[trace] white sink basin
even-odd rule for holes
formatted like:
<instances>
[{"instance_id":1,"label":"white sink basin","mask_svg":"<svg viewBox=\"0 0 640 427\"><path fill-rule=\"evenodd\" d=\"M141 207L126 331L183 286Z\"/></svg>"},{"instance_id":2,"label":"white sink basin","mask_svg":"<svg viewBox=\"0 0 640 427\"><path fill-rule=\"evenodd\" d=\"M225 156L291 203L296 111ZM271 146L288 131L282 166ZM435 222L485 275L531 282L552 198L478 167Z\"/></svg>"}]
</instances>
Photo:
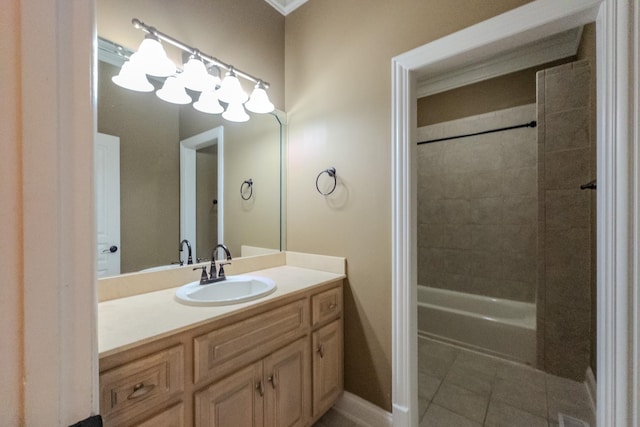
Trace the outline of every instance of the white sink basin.
<instances>
[{"instance_id":1,"label":"white sink basin","mask_svg":"<svg viewBox=\"0 0 640 427\"><path fill-rule=\"evenodd\" d=\"M242 276L228 276L226 280L205 285L200 285L199 281L190 282L177 289L176 294L176 299L181 303L189 305L209 306L234 304L249 301L263 297L275 291L276 289L276 283L272 280L267 278L256 276Z\"/></svg>"}]
</instances>

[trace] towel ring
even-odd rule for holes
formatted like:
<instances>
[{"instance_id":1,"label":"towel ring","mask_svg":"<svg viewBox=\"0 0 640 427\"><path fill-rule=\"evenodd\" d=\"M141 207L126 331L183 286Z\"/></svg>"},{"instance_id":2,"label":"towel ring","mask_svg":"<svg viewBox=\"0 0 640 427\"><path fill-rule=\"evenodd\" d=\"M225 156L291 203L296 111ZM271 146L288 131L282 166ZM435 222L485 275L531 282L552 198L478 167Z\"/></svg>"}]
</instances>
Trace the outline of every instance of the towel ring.
<instances>
[{"instance_id":1,"label":"towel ring","mask_svg":"<svg viewBox=\"0 0 640 427\"><path fill-rule=\"evenodd\" d=\"M244 200L248 200L252 197L253 189L253 183L252 179L249 179L242 182L240 190L241 198ZM244 194L246 193L245 186L246 184L248 191L249 189L249 194L246 198Z\"/></svg>"},{"instance_id":2,"label":"towel ring","mask_svg":"<svg viewBox=\"0 0 640 427\"><path fill-rule=\"evenodd\" d=\"M319 173L316 179L316 188L319 193L324 196L327 196L331 194L335 191L337 184L336 169L333 167L331 167L325 170L324 170ZM325 173L334 180L333 186L330 191L329 191L325 193L320 190L319 185L319 179L323 173Z\"/></svg>"}]
</instances>

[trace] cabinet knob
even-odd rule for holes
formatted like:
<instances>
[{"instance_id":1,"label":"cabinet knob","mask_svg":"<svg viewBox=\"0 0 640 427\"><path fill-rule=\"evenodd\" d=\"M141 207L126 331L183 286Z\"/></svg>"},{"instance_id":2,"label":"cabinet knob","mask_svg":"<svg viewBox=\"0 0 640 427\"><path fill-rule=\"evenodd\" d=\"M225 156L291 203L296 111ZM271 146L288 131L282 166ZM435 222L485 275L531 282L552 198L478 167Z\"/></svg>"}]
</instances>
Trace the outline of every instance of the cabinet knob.
<instances>
[{"instance_id":1,"label":"cabinet knob","mask_svg":"<svg viewBox=\"0 0 640 427\"><path fill-rule=\"evenodd\" d=\"M324 356L324 348L323 344L320 344L318 347L317 351L322 359Z\"/></svg>"},{"instance_id":2,"label":"cabinet knob","mask_svg":"<svg viewBox=\"0 0 640 427\"><path fill-rule=\"evenodd\" d=\"M333 310L337 308L337 304L335 303L330 303L328 307L331 310Z\"/></svg>"},{"instance_id":3,"label":"cabinet knob","mask_svg":"<svg viewBox=\"0 0 640 427\"><path fill-rule=\"evenodd\" d=\"M264 396L264 385L262 380L260 380L256 386L256 388L259 392L260 394L260 396Z\"/></svg>"},{"instance_id":4,"label":"cabinet knob","mask_svg":"<svg viewBox=\"0 0 640 427\"><path fill-rule=\"evenodd\" d=\"M275 374L272 375L268 377L268 381L271 382L273 389L276 389L277 385L277 380Z\"/></svg>"},{"instance_id":5,"label":"cabinet knob","mask_svg":"<svg viewBox=\"0 0 640 427\"><path fill-rule=\"evenodd\" d=\"M144 396L151 392L155 387L155 384L152 384L146 385L143 383L139 383L135 385L134 385L132 393L127 396L128 401L129 400L134 400Z\"/></svg>"}]
</instances>

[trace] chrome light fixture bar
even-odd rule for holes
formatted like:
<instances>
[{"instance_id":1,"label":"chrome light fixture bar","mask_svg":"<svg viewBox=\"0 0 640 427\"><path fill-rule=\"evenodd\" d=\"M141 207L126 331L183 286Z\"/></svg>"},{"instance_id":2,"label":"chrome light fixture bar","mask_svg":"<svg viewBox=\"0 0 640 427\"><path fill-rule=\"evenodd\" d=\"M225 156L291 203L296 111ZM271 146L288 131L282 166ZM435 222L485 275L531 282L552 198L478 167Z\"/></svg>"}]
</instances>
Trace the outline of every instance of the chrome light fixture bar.
<instances>
[{"instance_id":1,"label":"chrome light fixture bar","mask_svg":"<svg viewBox=\"0 0 640 427\"><path fill-rule=\"evenodd\" d=\"M134 27L147 33L137 52L130 52L116 45L116 54L129 60L122 65L120 73L112 78L114 83L127 89L144 92L155 90L148 80L147 76L166 78L161 89L156 91L156 95L164 101L179 104L190 104L193 100L185 89L200 93L199 99L193 104L194 108L207 114L218 114L224 111L222 115L226 120L242 122L250 119L245 109L260 114L272 112L274 107L264 90L269 87L269 83L220 60L182 42L135 18L131 20ZM189 57L180 71L168 57L162 46L161 41L168 43L187 53ZM242 77L256 85L250 97L244 91L237 77ZM209 73L210 68L216 68L218 77ZM221 69L227 70L225 77L221 80ZM227 104L226 111L219 101Z\"/></svg>"},{"instance_id":2,"label":"chrome light fixture bar","mask_svg":"<svg viewBox=\"0 0 640 427\"><path fill-rule=\"evenodd\" d=\"M132 18L132 23L134 27L143 31L148 34L168 43L196 57L203 59L211 64L232 72L237 76L239 76L256 84L261 82L265 89L270 87L269 83L250 74L240 70L231 65L224 62L219 59L204 53L199 50L188 45L170 36L159 31L154 27L146 24L136 18Z\"/></svg>"}]
</instances>

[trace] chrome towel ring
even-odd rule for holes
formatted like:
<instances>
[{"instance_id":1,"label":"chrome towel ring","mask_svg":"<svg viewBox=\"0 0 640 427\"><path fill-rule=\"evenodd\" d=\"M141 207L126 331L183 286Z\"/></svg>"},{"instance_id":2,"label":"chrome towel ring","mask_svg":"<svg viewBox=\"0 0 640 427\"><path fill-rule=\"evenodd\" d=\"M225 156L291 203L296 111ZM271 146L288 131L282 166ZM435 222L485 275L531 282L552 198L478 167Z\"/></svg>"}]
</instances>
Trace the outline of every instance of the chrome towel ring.
<instances>
[{"instance_id":1,"label":"chrome towel ring","mask_svg":"<svg viewBox=\"0 0 640 427\"><path fill-rule=\"evenodd\" d=\"M253 183L252 179L249 179L242 182L240 190L241 198L244 200L248 200L252 197L253 189ZM246 198L245 195L248 190L249 194Z\"/></svg>"},{"instance_id":2,"label":"chrome towel ring","mask_svg":"<svg viewBox=\"0 0 640 427\"><path fill-rule=\"evenodd\" d=\"M334 167L331 167L325 170L324 170L319 173L316 179L316 188L319 193L324 196L327 196L331 194L335 191L337 183L336 170ZM329 177L333 178L333 187L327 192L326 193L321 191L319 187L319 180L322 174L323 174L326 173Z\"/></svg>"}]
</instances>

